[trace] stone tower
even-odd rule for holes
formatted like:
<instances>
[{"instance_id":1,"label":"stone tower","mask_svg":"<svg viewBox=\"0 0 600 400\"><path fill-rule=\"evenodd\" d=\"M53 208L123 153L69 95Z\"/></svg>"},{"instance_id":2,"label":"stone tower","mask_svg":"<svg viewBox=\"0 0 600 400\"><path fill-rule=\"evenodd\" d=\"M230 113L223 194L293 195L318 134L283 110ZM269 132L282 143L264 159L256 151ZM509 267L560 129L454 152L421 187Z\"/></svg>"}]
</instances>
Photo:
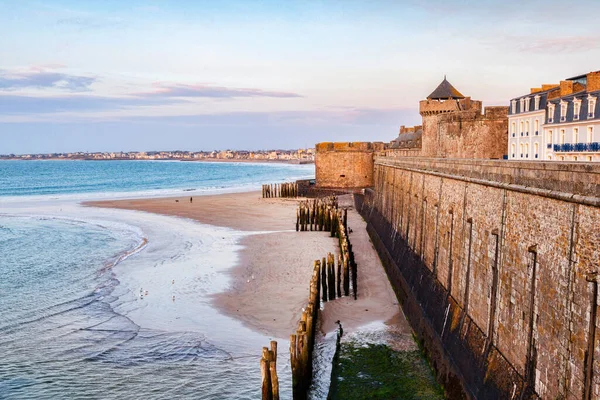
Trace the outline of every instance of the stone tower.
<instances>
[{"instance_id":1,"label":"stone tower","mask_svg":"<svg viewBox=\"0 0 600 400\"><path fill-rule=\"evenodd\" d=\"M441 137L439 127L439 115L453 113L463 111L475 111L480 115L482 110L482 103L479 101L472 101L470 97L465 97L444 77L443 81L437 87L425 100L420 101L420 113L422 117L423 132L422 143L422 156L431 157L446 157L442 149Z\"/></svg>"}]
</instances>

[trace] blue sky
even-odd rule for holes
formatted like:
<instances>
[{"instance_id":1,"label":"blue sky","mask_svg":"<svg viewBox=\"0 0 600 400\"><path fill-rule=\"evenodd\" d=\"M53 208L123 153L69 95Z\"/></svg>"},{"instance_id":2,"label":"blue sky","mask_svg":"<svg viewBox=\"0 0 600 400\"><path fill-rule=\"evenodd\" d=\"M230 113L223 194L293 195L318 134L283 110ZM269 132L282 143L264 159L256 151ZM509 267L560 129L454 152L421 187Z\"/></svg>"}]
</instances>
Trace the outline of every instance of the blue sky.
<instances>
[{"instance_id":1,"label":"blue sky","mask_svg":"<svg viewBox=\"0 0 600 400\"><path fill-rule=\"evenodd\" d=\"M319 141L388 141L395 137L400 125L419 124L418 102L433 90L445 75L462 93L484 101L485 105L506 105L511 98L527 92L531 87L600 69L600 1L592 0L473 1L469 0L345 1L55 1L0 1L0 154L40 152L182 149L189 150L291 148L310 146Z\"/></svg>"}]
</instances>

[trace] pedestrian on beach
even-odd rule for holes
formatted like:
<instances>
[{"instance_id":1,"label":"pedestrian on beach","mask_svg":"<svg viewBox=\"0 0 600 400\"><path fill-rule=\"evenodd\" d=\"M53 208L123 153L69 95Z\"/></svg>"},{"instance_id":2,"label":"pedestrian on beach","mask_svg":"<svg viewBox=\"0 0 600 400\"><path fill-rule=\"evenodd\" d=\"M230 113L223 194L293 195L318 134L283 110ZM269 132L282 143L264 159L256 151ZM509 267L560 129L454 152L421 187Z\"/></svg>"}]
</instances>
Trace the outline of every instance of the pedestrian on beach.
<instances>
[{"instance_id":1,"label":"pedestrian on beach","mask_svg":"<svg viewBox=\"0 0 600 400\"><path fill-rule=\"evenodd\" d=\"M190 197L190 203L192 203L193 199L194 198Z\"/></svg>"}]
</instances>

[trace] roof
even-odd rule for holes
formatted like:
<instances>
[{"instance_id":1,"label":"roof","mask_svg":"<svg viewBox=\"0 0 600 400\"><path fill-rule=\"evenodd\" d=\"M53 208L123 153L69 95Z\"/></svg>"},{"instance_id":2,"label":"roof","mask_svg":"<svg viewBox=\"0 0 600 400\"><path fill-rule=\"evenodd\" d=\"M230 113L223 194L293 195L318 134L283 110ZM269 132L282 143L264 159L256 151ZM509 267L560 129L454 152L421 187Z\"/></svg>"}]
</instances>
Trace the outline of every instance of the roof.
<instances>
[{"instance_id":1,"label":"roof","mask_svg":"<svg viewBox=\"0 0 600 400\"><path fill-rule=\"evenodd\" d=\"M438 86L426 99L461 99L465 97L445 79L447 78L445 76L444 79Z\"/></svg>"},{"instance_id":2,"label":"roof","mask_svg":"<svg viewBox=\"0 0 600 400\"><path fill-rule=\"evenodd\" d=\"M584 74L580 75L565 79L568 81L570 81L582 79L587 77L587 74Z\"/></svg>"}]
</instances>

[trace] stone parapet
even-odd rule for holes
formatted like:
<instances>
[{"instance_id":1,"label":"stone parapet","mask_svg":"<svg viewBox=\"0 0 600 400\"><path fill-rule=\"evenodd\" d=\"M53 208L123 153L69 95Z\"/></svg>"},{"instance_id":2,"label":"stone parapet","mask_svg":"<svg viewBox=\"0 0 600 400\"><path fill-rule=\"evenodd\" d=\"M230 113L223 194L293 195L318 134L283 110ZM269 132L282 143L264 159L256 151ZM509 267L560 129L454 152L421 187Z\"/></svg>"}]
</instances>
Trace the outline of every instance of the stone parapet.
<instances>
[{"instance_id":1,"label":"stone parapet","mask_svg":"<svg viewBox=\"0 0 600 400\"><path fill-rule=\"evenodd\" d=\"M574 200L582 197L593 197L600 198L600 164L592 163L571 163L552 161L519 161L468 159L444 159L413 157L406 157L402 158L378 156L374 159L376 164L438 173L498 183L506 185L516 185L524 187L541 189L551 192L572 194Z\"/></svg>"}]
</instances>

